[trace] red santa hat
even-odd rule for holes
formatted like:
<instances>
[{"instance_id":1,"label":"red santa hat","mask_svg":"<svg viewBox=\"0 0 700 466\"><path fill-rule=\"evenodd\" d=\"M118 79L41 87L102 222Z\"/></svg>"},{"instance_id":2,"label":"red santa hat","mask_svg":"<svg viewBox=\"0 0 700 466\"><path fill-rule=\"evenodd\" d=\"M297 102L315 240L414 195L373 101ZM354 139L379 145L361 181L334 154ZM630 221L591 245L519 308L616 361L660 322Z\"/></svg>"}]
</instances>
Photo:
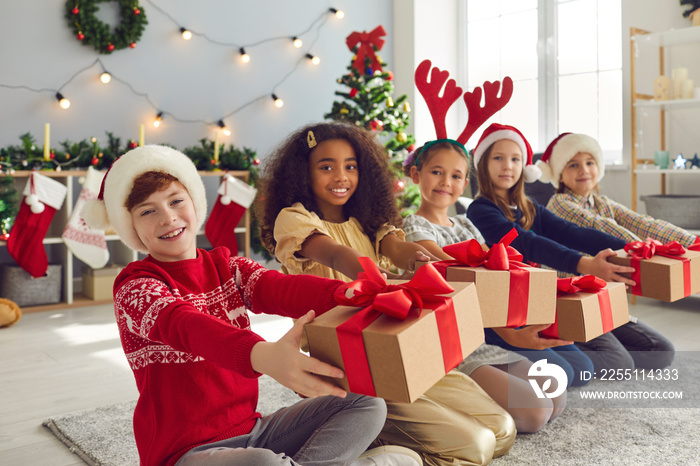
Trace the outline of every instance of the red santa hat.
<instances>
[{"instance_id":1,"label":"red santa hat","mask_svg":"<svg viewBox=\"0 0 700 466\"><path fill-rule=\"evenodd\" d=\"M533 153L531 146L527 140L518 129L512 126L493 123L486 128L473 151L474 159L474 166L477 167L482 156L487 150L490 147L499 140L506 139L513 141L519 146L523 155L527 159L523 171L524 181L530 183L537 181L541 174L540 169L532 163Z\"/></svg>"},{"instance_id":2,"label":"red santa hat","mask_svg":"<svg viewBox=\"0 0 700 466\"><path fill-rule=\"evenodd\" d=\"M584 134L566 133L562 133L549 144L542 157L537 164L541 171L540 181L546 183L548 182L558 189L561 173L568 162L578 153L590 153L594 158L598 167L598 182L604 177L605 167L601 148L598 142L593 138Z\"/></svg>"},{"instance_id":3,"label":"red santa hat","mask_svg":"<svg viewBox=\"0 0 700 466\"><path fill-rule=\"evenodd\" d=\"M173 175L186 188L193 202L197 220L197 232L203 226L207 213L206 192L202 181L193 162L184 154L170 147L155 145L146 145L127 152L114 162L103 179L98 198L87 202L81 211L81 215L88 225L96 229L105 230L111 226L116 232L124 244L137 251L148 255L148 250L136 233L131 220L131 214L124 205L133 188L135 179L142 174L151 171L157 171Z\"/></svg>"}]
</instances>

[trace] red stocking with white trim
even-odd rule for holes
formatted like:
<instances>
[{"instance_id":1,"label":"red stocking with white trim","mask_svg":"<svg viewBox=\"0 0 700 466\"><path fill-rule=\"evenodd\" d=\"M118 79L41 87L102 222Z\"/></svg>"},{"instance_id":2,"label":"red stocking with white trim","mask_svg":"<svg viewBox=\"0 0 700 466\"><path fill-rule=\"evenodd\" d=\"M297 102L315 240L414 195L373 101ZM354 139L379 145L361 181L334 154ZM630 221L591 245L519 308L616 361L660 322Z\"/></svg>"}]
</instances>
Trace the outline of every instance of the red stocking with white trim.
<instances>
[{"instance_id":1,"label":"red stocking with white trim","mask_svg":"<svg viewBox=\"0 0 700 466\"><path fill-rule=\"evenodd\" d=\"M227 174L224 178L217 192L219 194L205 226L205 235L213 247L226 246L233 254L238 255L238 246L235 234L235 229L256 195L257 190L239 179Z\"/></svg>"}]
</instances>

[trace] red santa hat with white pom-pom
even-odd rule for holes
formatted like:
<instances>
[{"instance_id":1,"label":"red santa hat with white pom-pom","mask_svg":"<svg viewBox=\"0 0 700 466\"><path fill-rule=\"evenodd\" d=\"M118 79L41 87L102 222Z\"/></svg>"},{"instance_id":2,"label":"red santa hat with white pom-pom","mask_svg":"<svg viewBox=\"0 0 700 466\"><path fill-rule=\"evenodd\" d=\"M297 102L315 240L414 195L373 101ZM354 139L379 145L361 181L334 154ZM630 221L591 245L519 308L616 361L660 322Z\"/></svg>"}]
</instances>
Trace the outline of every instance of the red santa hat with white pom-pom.
<instances>
[{"instance_id":1,"label":"red santa hat with white pom-pom","mask_svg":"<svg viewBox=\"0 0 700 466\"><path fill-rule=\"evenodd\" d=\"M545 151L541 159L537 162L537 166L541 169L540 181L544 183L551 183L555 188L559 188L559 183L562 171L567 164L573 157L579 153L588 153L592 155L597 163L598 171L598 182L603 178L605 171L605 166L601 147L595 139L588 135L571 133L566 132L561 134L551 142Z\"/></svg>"},{"instance_id":2,"label":"red santa hat with white pom-pom","mask_svg":"<svg viewBox=\"0 0 700 466\"><path fill-rule=\"evenodd\" d=\"M124 244L137 251L147 254L148 250L136 233L131 220L131 213L125 208L125 203L133 188L135 179L144 173L151 171L163 172L173 176L186 188L193 202L196 214L198 232L204 223L207 213L206 192L202 181L193 162L184 154L170 147L155 145L146 145L127 152L114 162L103 179L98 198L87 202L80 213L89 226L103 231L112 226Z\"/></svg>"},{"instance_id":3,"label":"red santa hat with white pom-pom","mask_svg":"<svg viewBox=\"0 0 700 466\"><path fill-rule=\"evenodd\" d=\"M473 151L474 155L474 166L477 167L481 158L488 148L500 140L506 139L515 142L519 147L525 160L523 170L524 182L531 183L537 181L541 175L541 171L537 166L533 165L533 151L528 141L516 127L493 123L486 128Z\"/></svg>"}]
</instances>

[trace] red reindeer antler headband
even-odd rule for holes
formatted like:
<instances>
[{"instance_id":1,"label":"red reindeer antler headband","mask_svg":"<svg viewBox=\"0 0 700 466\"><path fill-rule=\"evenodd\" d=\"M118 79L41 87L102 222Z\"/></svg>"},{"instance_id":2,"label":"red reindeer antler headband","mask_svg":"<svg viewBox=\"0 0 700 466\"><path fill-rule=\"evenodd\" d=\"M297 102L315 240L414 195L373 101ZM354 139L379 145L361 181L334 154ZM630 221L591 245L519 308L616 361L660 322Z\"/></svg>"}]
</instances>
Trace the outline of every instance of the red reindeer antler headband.
<instances>
[{"instance_id":1,"label":"red reindeer antler headband","mask_svg":"<svg viewBox=\"0 0 700 466\"><path fill-rule=\"evenodd\" d=\"M415 84L425 101L431 114L435 129L437 139L424 144L422 151L438 142L445 141L456 143L463 147L480 126L509 102L513 92L513 81L507 75L503 80L500 98L498 94L501 85L500 81L484 82L483 87L477 87L471 92L464 92L463 98L468 110L468 122L461 134L455 140L447 139L447 134L445 120L448 110L459 98L463 92L462 88L458 87L454 79L449 79L449 72L432 66L431 61L427 59L419 64L415 71ZM484 96L485 105L481 106L482 92ZM419 154L415 154L415 161L417 162ZM430 81L427 80L430 71ZM439 95L444 86L444 91Z\"/></svg>"}]
</instances>

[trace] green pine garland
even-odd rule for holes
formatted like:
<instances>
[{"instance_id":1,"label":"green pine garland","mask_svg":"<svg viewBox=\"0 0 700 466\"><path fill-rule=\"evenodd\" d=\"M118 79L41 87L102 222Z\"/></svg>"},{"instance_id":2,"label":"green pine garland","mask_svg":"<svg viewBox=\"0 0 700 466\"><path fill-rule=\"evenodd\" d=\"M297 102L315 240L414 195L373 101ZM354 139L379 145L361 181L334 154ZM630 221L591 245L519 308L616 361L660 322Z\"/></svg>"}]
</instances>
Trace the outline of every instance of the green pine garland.
<instances>
[{"instance_id":1,"label":"green pine garland","mask_svg":"<svg viewBox=\"0 0 700 466\"><path fill-rule=\"evenodd\" d=\"M18 204L18 194L13 177L0 175L0 237L5 234L8 233L17 214L19 209Z\"/></svg>"},{"instance_id":2,"label":"green pine garland","mask_svg":"<svg viewBox=\"0 0 700 466\"><path fill-rule=\"evenodd\" d=\"M100 54L109 54L116 50L120 50L128 47L134 48L141 36L148 22L143 8L138 5L138 0L118 0L121 22L112 32L109 25L98 19L95 15L98 10L98 3L110 0L67 0L65 6L65 16L77 39L85 45L92 45Z\"/></svg>"}]
</instances>

